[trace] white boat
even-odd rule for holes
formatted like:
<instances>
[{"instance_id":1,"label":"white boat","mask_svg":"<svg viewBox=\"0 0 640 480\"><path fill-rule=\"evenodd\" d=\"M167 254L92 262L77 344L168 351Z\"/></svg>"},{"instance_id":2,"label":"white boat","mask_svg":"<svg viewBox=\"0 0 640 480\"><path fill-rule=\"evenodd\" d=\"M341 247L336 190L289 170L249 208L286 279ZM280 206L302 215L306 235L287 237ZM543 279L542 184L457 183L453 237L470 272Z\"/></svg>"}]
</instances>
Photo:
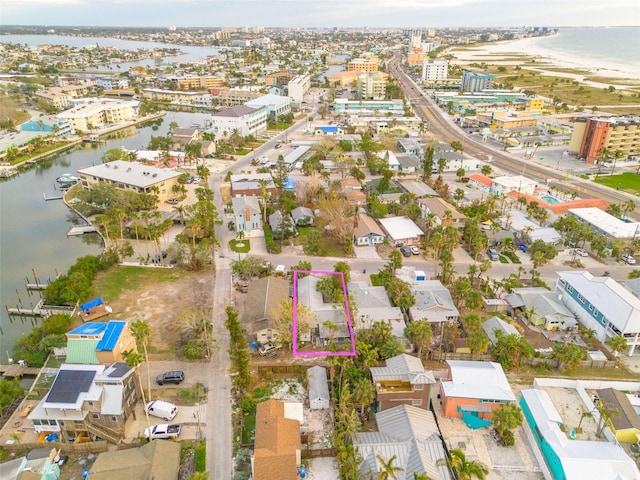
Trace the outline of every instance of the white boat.
<instances>
[{"instance_id":1,"label":"white boat","mask_svg":"<svg viewBox=\"0 0 640 480\"><path fill-rule=\"evenodd\" d=\"M57 178L56 180L59 184L66 185L72 185L76 183L80 180L80 178L70 174L66 173Z\"/></svg>"}]
</instances>

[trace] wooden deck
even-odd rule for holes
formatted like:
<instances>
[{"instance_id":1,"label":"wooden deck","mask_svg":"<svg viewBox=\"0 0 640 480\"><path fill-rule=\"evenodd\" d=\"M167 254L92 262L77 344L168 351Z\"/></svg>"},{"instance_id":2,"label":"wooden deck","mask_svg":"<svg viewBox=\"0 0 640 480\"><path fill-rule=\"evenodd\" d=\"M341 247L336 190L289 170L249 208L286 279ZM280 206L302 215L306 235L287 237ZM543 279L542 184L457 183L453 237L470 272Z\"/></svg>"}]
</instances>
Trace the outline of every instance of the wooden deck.
<instances>
[{"instance_id":1,"label":"wooden deck","mask_svg":"<svg viewBox=\"0 0 640 480\"><path fill-rule=\"evenodd\" d=\"M82 318L83 322L93 321L94 320L103 317L112 313L111 307L105 304L101 304L88 310L87 312L81 311L79 312L79 316Z\"/></svg>"},{"instance_id":2,"label":"wooden deck","mask_svg":"<svg viewBox=\"0 0 640 480\"><path fill-rule=\"evenodd\" d=\"M19 378L25 375L38 375L41 369L34 367L30 367L26 365L22 365L15 363L17 364L5 365L0 365L0 374L5 378Z\"/></svg>"}]
</instances>

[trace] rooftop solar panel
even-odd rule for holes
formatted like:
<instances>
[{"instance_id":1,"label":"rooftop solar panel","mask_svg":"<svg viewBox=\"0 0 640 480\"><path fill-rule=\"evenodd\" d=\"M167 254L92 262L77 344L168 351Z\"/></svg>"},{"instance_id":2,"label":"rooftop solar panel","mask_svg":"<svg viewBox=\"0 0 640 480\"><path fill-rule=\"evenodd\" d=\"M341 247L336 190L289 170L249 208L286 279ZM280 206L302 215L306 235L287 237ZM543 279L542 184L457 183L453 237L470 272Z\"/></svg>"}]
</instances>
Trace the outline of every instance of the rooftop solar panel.
<instances>
[{"instance_id":1,"label":"rooftop solar panel","mask_svg":"<svg viewBox=\"0 0 640 480\"><path fill-rule=\"evenodd\" d=\"M84 371L86 370L61 370L53 383L45 402L54 403L75 403L80 393L89 391L96 373L94 370Z\"/></svg>"}]
</instances>

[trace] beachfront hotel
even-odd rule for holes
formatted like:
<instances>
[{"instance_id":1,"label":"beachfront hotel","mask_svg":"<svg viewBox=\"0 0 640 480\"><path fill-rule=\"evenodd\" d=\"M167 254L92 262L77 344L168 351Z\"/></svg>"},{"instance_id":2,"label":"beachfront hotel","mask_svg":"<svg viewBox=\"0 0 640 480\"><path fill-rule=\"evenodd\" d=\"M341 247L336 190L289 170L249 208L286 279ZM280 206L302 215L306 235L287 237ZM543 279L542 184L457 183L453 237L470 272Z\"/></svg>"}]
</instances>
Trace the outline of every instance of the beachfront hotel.
<instances>
[{"instance_id":1,"label":"beachfront hotel","mask_svg":"<svg viewBox=\"0 0 640 480\"><path fill-rule=\"evenodd\" d=\"M610 153L609 159L613 157L617 150L623 155L618 159L625 159L631 156L640 155L640 116L625 116L621 117L596 117L576 119L569 147L569 151L578 152L578 157L583 159L588 163L593 164L602 159L602 153L606 148Z\"/></svg>"},{"instance_id":2,"label":"beachfront hotel","mask_svg":"<svg viewBox=\"0 0 640 480\"><path fill-rule=\"evenodd\" d=\"M461 91L471 93L476 92L480 92L484 90L491 89L492 87L494 76L490 74L468 71L464 70L462 76L462 84Z\"/></svg>"}]
</instances>

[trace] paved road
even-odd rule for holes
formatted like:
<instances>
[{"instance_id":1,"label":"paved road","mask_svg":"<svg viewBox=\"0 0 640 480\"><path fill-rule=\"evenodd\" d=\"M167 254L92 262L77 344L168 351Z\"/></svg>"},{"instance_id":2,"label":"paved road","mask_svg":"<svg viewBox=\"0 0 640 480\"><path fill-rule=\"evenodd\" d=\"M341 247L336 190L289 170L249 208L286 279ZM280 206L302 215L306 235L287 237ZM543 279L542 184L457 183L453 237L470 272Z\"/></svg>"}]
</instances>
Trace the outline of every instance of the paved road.
<instances>
[{"instance_id":1,"label":"paved road","mask_svg":"<svg viewBox=\"0 0 640 480\"><path fill-rule=\"evenodd\" d=\"M208 401L206 425L205 429L207 449L207 469L210 473L209 479L226 480L232 478L232 458L233 454L231 384L229 373L229 356L227 352L229 345L229 334L224 324L226 317L225 308L232 303L232 282L230 266L231 258L227 243L234 237L225 224L216 226L216 237L221 244L215 260L216 270L214 282L211 286L213 290L213 334L217 341L217 348L212 354L206 374L206 381L208 389ZM273 138L250 154L236 161L230 169L234 173L238 173L250 165L252 159L267 154L276 157L275 143L279 140L285 140L287 136L301 131L306 125L306 118ZM223 181L223 175L215 175L211 180L211 189L218 194L213 198L218 212L224 212L224 206L219 192Z\"/></svg>"},{"instance_id":2,"label":"paved road","mask_svg":"<svg viewBox=\"0 0 640 480\"><path fill-rule=\"evenodd\" d=\"M493 163L502 169L513 174L522 174L550 187L554 185L562 189L573 191L577 191L582 198L601 198L611 203L621 203L631 200L637 201L637 197L573 176L568 179L565 171L535 162L535 160L524 160L501 150L489 142L483 142L480 138L466 133L455 124L449 115L442 111L399 66L396 58L391 67L391 73L399 82L407 98L412 104L417 116L429 124L429 131L442 141L449 141L457 140L463 143L465 153L470 154L476 158ZM635 215L640 215L640 205L634 211Z\"/></svg>"}]
</instances>

